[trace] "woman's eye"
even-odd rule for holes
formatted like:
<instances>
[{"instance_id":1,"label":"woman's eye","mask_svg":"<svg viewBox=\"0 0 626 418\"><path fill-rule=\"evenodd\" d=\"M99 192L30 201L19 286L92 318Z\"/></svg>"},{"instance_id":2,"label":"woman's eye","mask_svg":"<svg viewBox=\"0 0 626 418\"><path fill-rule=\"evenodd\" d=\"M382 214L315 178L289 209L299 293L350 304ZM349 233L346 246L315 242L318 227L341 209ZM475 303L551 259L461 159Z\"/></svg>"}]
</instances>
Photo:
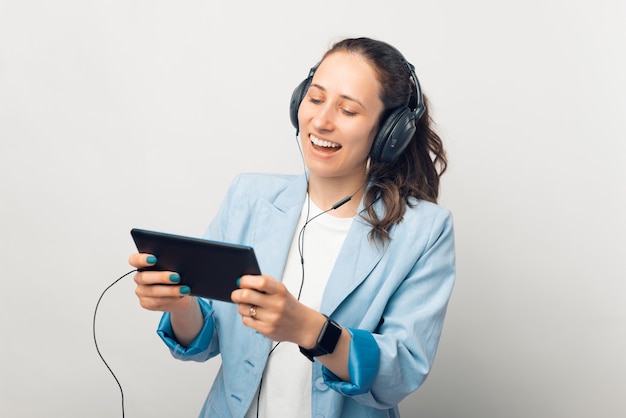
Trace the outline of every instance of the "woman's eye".
<instances>
[{"instance_id":1,"label":"woman's eye","mask_svg":"<svg viewBox=\"0 0 626 418\"><path fill-rule=\"evenodd\" d=\"M356 114L356 112L353 112L347 109L342 109L342 112L347 116L355 116Z\"/></svg>"},{"instance_id":2,"label":"woman's eye","mask_svg":"<svg viewBox=\"0 0 626 418\"><path fill-rule=\"evenodd\" d=\"M319 104L323 101L322 100L317 98L311 97L310 98L310 102L314 104Z\"/></svg>"}]
</instances>

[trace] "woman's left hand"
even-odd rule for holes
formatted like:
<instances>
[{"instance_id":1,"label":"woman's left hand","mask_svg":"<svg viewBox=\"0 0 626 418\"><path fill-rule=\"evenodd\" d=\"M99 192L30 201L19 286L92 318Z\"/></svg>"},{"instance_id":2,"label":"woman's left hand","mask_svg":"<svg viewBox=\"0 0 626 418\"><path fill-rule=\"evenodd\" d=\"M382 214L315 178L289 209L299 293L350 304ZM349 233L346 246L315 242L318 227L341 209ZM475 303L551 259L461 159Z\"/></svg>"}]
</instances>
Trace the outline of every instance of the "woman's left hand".
<instances>
[{"instance_id":1,"label":"woman's left hand","mask_svg":"<svg viewBox=\"0 0 626 418\"><path fill-rule=\"evenodd\" d=\"M241 277L239 285L240 289L233 291L231 295L233 302L238 304L238 312L242 317L243 324L258 331L265 336L275 341L289 341L306 348L314 347L320 331L326 319L322 314L299 302L286 288L283 283L268 275L247 275Z\"/></svg>"}]
</instances>

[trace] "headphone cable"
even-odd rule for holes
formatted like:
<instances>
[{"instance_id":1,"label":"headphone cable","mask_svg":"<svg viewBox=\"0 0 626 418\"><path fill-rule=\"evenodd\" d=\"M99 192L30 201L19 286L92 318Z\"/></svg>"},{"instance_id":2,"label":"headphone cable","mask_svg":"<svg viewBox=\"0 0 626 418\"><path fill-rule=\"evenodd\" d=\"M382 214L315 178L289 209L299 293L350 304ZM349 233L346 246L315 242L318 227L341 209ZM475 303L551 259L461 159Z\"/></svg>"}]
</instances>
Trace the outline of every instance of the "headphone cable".
<instances>
[{"instance_id":1,"label":"headphone cable","mask_svg":"<svg viewBox=\"0 0 626 418\"><path fill-rule=\"evenodd\" d=\"M93 321L93 334L94 344L97 352L100 358L111 374L115 380L119 388L121 396L121 402L122 418L124 418L125 414L124 401L124 395L122 387L120 382L115 374L104 358L100 351L97 340L96 333L96 319L99 305L104 295L109 289L115 285L121 280L127 276L137 271L138 270L131 270L120 277L104 289L99 298L97 302L94 310Z\"/></svg>"}]
</instances>

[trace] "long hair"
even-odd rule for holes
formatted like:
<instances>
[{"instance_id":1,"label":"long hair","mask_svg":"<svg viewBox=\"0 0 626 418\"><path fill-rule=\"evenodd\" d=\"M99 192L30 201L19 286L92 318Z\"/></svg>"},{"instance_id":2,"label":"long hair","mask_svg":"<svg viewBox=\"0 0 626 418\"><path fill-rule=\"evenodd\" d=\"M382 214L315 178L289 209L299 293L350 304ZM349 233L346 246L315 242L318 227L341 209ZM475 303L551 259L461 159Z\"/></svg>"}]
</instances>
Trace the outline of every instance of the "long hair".
<instances>
[{"instance_id":1,"label":"long hair","mask_svg":"<svg viewBox=\"0 0 626 418\"><path fill-rule=\"evenodd\" d=\"M416 132L404 152L395 160L389 163L371 161L369 173L370 184L364 197L365 211L360 215L371 224L370 239L385 244L390 238L389 232L392 226L402 221L407 207L415 204L415 198L436 203L439 192L439 179L447 167L447 158L441 139L432 128L433 122L430 117L427 98L423 96L425 111L416 124ZM376 73L381 86L380 97L384 107L381 117L380 123L397 108L408 106L413 108L417 101L414 88L409 88L412 82L410 72L403 56L397 49L384 42L368 38L352 38L337 42L325 53L324 58L336 52L343 51L358 54L370 62ZM374 209L374 204L381 200L384 210L381 218Z\"/></svg>"}]
</instances>

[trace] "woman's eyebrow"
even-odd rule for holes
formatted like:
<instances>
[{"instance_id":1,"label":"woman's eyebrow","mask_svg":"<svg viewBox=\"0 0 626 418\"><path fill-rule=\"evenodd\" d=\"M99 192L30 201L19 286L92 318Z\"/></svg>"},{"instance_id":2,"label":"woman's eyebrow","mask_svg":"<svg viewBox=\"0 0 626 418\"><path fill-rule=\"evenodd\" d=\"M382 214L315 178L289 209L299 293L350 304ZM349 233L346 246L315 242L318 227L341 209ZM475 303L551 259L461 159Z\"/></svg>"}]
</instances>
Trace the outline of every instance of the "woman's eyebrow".
<instances>
[{"instance_id":1,"label":"woman's eyebrow","mask_svg":"<svg viewBox=\"0 0 626 418\"><path fill-rule=\"evenodd\" d=\"M361 102L355 98L348 95L341 95L340 97L343 99L348 100L354 102L360 106L364 109L366 109L366 106ZM326 93L326 89L322 86L318 84L314 83L313 82L310 86L310 87L314 87Z\"/></svg>"}]
</instances>

